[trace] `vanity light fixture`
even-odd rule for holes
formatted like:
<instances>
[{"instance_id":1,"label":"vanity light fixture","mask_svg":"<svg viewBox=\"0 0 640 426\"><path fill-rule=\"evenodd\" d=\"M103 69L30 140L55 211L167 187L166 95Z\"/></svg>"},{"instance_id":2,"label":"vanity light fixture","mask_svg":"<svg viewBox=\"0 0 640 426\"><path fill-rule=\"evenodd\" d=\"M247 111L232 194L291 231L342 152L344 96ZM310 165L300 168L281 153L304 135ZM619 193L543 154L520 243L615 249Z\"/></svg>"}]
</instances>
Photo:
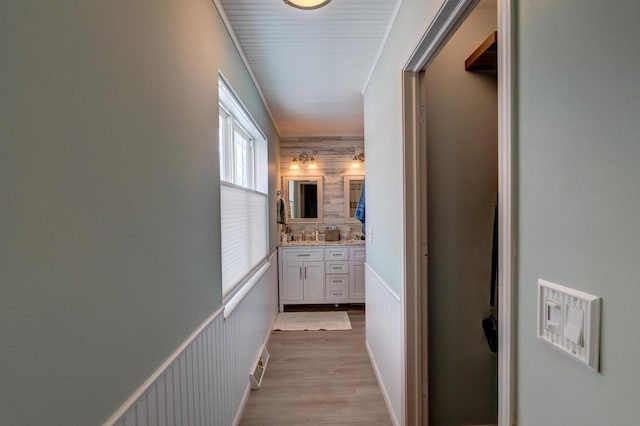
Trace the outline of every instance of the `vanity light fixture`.
<instances>
[{"instance_id":1,"label":"vanity light fixture","mask_svg":"<svg viewBox=\"0 0 640 426\"><path fill-rule=\"evenodd\" d=\"M300 170L300 162L299 162L297 157L293 157L292 162L291 160L290 170Z\"/></svg>"},{"instance_id":2,"label":"vanity light fixture","mask_svg":"<svg viewBox=\"0 0 640 426\"><path fill-rule=\"evenodd\" d=\"M317 9L322 7L328 4L332 0L284 0L284 3L288 5L299 9L308 10Z\"/></svg>"},{"instance_id":3,"label":"vanity light fixture","mask_svg":"<svg viewBox=\"0 0 640 426\"><path fill-rule=\"evenodd\" d=\"M353 157L352 162L352 168L356 168L359 169L363 168L363 165L365 161L364 152Z\"/></svg>"},{"instance_id":4,"label":"vanity light fixture","mask_svg":"<svg viewBox=\"0 0 640 426\"><path fill-rule=\"evenodd\" d=\"M311 156L305 153L303 153L298 156L293 158L290 166L290 170L299 170L303 167L310 169L318 169L318 166L313 156Z\"/></svg>"}]
</instances>

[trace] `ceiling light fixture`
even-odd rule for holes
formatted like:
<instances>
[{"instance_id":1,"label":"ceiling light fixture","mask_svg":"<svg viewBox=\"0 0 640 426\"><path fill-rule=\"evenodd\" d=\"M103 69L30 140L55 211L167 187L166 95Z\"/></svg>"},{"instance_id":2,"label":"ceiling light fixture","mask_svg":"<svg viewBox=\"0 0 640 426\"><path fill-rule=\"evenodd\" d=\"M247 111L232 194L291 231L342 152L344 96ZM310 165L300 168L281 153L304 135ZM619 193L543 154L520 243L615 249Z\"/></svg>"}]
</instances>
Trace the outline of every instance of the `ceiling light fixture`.
<instances>
[{"instance_id":1,"label":"ceiling light fixture","mask_svg":"<svg viewBox=\"0 0 640 426\"><path fill-rule=\"evenodd\" d=\"M303 153L298 156L293 158L291 162L290 169L293 170L300 170L304 166L309 169L318 169L318 166L313 156L311 156L305 153Z\"/></svg>"},{"instance_id":2,"label":"ceiling light fixture","mask_svg":"<svg viewBox=\"0 0 640 426\"><path fill-rule=\"evenodd\" d=\"M308 10L317 9L322 7L328 4L332 0L284 0L284 3L288 5L299 9Z\"/></svg>"}]
</instances>

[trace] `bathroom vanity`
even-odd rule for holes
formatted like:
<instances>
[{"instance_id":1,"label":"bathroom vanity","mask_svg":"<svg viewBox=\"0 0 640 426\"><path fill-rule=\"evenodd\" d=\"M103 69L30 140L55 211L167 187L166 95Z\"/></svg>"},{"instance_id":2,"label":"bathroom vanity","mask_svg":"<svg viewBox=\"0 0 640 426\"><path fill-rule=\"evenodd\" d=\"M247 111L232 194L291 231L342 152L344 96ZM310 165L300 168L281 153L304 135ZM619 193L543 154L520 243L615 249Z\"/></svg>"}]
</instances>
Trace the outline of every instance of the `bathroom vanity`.
<instances>
[{"instance_id":1,"label":"bathroom vanity","mask_svg":"<svg viewBox=\"0 0 640 426\"><path fill-rule=\"evenodd\" d=\"M366 254L364 241L348 241L326 242L312 242L282 243L278 250L279 274L279 304L281 313L286 304L365 303L365 288L364 265Z\"/></svg>"}]
</instances>

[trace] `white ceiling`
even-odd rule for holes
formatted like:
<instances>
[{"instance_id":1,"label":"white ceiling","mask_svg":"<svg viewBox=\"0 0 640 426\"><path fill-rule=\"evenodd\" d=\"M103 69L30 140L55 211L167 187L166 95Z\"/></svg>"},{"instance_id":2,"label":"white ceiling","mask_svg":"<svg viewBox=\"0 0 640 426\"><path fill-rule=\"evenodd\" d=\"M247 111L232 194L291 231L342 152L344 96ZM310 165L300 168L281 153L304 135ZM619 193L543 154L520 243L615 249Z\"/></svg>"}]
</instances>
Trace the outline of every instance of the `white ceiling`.
<instances>
[{"instance_id":1,"label":"white ceiling","mask_svg":"<svg viewBox=\"0 0 640 426\"><path fill-rule=\"evenodd\" d=\"M398 0L333 0L324 8L313 10L301 10L285 5L282 0L221 0L226 15L263 93L281 136L363 135L363 103L361 91L368 77L390 22Z\"/></svg>"}]
</instances>

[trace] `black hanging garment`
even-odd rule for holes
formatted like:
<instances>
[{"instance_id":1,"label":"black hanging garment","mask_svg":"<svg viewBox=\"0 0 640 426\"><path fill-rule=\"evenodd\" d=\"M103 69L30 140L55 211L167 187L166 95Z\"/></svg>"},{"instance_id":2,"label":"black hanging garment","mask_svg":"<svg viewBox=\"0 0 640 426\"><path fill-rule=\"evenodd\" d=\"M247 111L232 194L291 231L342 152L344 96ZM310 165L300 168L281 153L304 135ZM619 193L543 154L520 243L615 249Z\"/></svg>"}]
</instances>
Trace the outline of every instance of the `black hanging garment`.
<instances>
[{"instance_id":1,"label":"black hanging garment","mask_svg":"<svg viewBox=\"0 0 640 426\"><path fill-rule=\"evenodd\" d=\"M286 213L284 200L281 197L278 201L277 206L277 223L280 224L286 224Z\"/></svg>"},{"instance_id":2,"label":"black hanging garment","mask_svg":"<svg viewBox=\"0 0 640 426\"><path fill-rule=\"evenodd\" d=\"M495 206L493 233L492 263L491 278L490 311L490 315L482 320L482 325L489 347L492 352L497 353L498 347L498 328L495 304L495 298L497 285L498 267L498 205Z\"/></svg>"}]
</instances>

